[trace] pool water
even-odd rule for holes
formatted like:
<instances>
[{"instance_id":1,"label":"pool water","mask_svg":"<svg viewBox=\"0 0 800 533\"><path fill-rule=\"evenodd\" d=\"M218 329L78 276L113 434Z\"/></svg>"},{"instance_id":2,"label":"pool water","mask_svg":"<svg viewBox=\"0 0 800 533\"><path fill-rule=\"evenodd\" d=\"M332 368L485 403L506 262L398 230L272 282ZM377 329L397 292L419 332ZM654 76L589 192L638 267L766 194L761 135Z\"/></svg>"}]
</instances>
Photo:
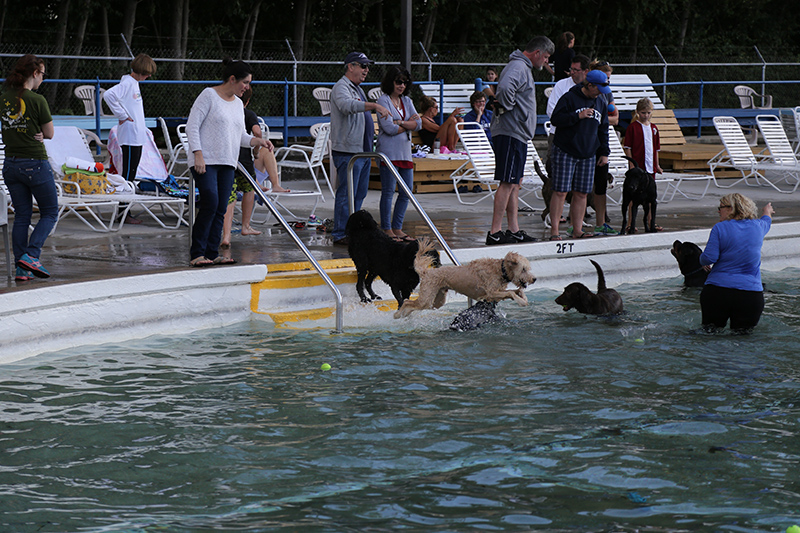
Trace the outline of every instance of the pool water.
<instances>
[{"instance_id":1,"label":"pool water","mask_svg":"<svg viewBox=\"0 0 800 533\"><path fill-rule=\"evenodd\" d=\"M331 335L327 327L311 330L279 330L259 321L191 335L64 351L2 367L0 393L0 531L350 531L404 529L415 531L527 530L570 531L781 531L800 521L800 289L797 269L763 275L769 291L764 317L752 336L699 334L699 289L683 289L679 279L619 287L628 313L614 321L562 312L550 290L530 290L531 307L502 304L507 320L470 333L449 332L447 326L463 303L400 320L361 305L349 308L343 335Z\"/></svg>"}]
</instances>

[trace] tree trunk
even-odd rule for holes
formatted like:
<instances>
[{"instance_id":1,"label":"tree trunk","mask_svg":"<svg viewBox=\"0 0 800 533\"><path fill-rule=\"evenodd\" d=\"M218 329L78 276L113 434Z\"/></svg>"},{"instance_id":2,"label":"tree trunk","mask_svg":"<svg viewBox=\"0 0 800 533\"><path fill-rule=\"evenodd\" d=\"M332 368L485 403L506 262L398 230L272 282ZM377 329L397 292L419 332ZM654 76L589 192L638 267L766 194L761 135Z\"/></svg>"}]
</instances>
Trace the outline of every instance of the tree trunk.
<instances>
[{"instance_id":1,"label":"tree trunk","mask_svg":"<svg viewBox=\"0 0 800 533\"><path fill-rule=\"evenodd\" d=\"M430 46L433 38L438 10L438 2L430 9L425 25L422 41L424 49L429 52ZM419 61L426 61L427 59L424 52L420 51Z\"/></svg>"},{"instance_id":2,"label":"tree trunk","mask_svg":"<svg viewBox=\"0 0 800 533\"><path fill-rule=\"evenodd\" d=\"M293 50L295 57L298 61L302 61L304 57L305 47L305 31L307 19L308 7L308 0L297 0L295 3L295 12L293 38ZM301 64L297 69L298 80L303 80L303 69Z\"/></svg>"},{"instance_id":3,"label":"tree trunk","mask_svg":"<svg viewBox=\"0 0 800 533\"><path fill-rule=\"evenodd\" d=\"M80 7L81 12L83 15L80 19L78 28L75 32L75 44L73 54L77 56L81 55L86 31L87 23L91 15L91 0L82 0ZM71 63L70 71L67 78L76 78L78 65L82 60L74 59ZM71 94L73 90L74 84L68 84L66 87L67 94Z\"/></svg>"},{"instance_id":4,"label":"tree trunk","mask_svg":"<svg viewBox=\"0 0 800 533\"><path fill-rule=\"evenodd\" d=\"M184 12L188 10L188 4L189 0L177 0L173 2L171 33L171 40L173 57L177 59L184 58L184 38L183 34L184 26ZM170 76L176 80L182 80L184 72L184 63L179 61L170 63Z\"/></svg>"},{"instance_id":5,"label":"tree trunk","mask_svg":"<svg viewBox=\"0 0 800 533\"><path fill-rule=\"evenodd\" d=\"M685 0L683 4L683 10L681 20L679 37L678 42L678 58L681 59L684 48L687 31L692 9L691 0Z\"/></svg>"},{"instance_id":6,"label":"tree trunk","mask_svg":"<svg viewBox=\"0 0 800 533\"><path fill-rule=\"evenodd\" d=\"M55 53L56 57L64 54L65 42L68 25L68 17L70 0L62 0L58 12L56 21L58 25L57 39ZM56 79L61 78L61 71L62 61L59 57L52 59L52 65L48 65L48 73L51 78ZM58 105L57 97L59 88L59 84L50 84L45 95L52 107Z\"/></svg>"},{"instance_id":7,"label":"tree trunk","mask_svg":"<svg viewBox=\"0 0 800 533\"><path fill-rule=\"evenodd\" d=\"M376 15L376 19L377 35L379 52L381 57L385 57L386 53L385 44L385 36L386 34L384 24L384 17L383 2L378 2L376 8L377 10Z\"/></svg>"},{"instance_id":8,"label":"tree trunk","mask_svg":"<svg viewBox=\"0 0 800 533\"><path fill-rule=\"evenodd\" d=\"M129 46L132 48L133 33L134 31L137 5L142 0L128 0L124 3L125 7L123 15L122 28L122 33ZM125 44L121 43L119 56L129 56L129 51Z\"/></svg>"},{"instance_id":9,"label":"tree trunk","mask_svg":"<svg viewBox=\"0 0 800 533\"><path fill-rule=\"evenodd\" d=\"M102 37L104 57L110 57L111 53L110 39L108 21L108 14L107 9L104 3L100 3L101 15ZM105 73L105 77L110 77L112 68L110 60L104 60Z\"/></svg>"},{"instance_id":10,"label":"tree trunk","mask_svg":"<svg viewBox=\"0 0 800 533\"><path fill-rule=\"evenodd\" d=\"M3 30L5 25L5 21L7 10L7 6L8 0L3 0L2 7L2 13L0 13L0 42L2 42Z\"/></svg>"},{"instance_id":11,"label":"tree trunk","mask_svg":"<svg viewBox=\"0 0 800 533\"><path fill-rule=\"evenodd\" d=\"M246 33L243 37L242 43L244 46L244 51L240 45L240 57L248 61L251 59L256 29L262 0L257 0L254 4L248 19L248 23L246 25Z\"/></svg>"}]
</instances>

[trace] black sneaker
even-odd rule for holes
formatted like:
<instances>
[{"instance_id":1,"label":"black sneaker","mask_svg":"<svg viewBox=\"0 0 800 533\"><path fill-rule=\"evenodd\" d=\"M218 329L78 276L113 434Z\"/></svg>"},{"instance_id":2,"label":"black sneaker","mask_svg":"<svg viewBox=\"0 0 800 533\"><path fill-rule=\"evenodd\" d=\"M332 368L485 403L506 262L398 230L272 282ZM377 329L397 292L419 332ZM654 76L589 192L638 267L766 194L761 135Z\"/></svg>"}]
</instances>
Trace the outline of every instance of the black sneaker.
<instances>
[{"instance_id":1,"label":"black sneaker","mask_svg":"<svg viewBox=\"0 0 800 533\"><path fill-rule=\"evenodd\" d=\"M530 242L536 242L536 239L526 234L525 230L520 230L515 233L510 232L510 230L506 230L506 234L507 242L511 243Z\"/></svg>"},{"instance_id":2,"label":"black sneaker","mask_svg":"<svg viewBox=\"0 0 800 533\"><path fill-rule=\"evenodd\" d=\"M508 238L507 234L502 231L499 231L495 233L487 233L486 245L492 245L507 244L513 242Z\"/></svg>"}]
</instances>

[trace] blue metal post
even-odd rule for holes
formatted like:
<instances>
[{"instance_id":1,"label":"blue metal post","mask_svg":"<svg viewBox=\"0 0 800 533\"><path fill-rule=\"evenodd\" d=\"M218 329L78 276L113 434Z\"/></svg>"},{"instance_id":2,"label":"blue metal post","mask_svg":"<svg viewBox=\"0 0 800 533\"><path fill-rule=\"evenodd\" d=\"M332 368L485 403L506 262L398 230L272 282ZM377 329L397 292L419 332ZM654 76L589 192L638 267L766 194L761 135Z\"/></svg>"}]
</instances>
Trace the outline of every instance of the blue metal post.
<instances>
[{"instance_id":1,"label":"blue metal post","mask_svg":"<svg viewBox=\"0 0 800 533\"><path fill-rule=\"evenodd\" d=\"M289 141L288 128L289 108L288 104L289 100L289 82L285 78L284 93L284 117L283 134L283 138L284 146L288 146Z\"/></svg>"},{"instance_id":2,"label":"blue metal post","mask_svg":"<svg viewBox=\"0 0 800 533\"><path fill-rule=\"evenodd\" d=\"M703 106L704 83L701 78L699 88L698 111L698 119L697 134L697 138L701 137L702 118L703 116L702 112Z\"/></svg>"}]
</instances>

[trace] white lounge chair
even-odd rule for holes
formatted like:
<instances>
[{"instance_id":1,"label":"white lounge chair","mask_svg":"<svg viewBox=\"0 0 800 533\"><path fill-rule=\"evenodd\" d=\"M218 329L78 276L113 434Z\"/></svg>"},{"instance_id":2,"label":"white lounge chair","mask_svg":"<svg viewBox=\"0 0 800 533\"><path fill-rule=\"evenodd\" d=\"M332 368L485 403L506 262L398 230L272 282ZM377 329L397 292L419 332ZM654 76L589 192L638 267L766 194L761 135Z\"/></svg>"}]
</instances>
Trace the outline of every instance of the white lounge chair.
<instances>
[{"instance_id":1,"label":"white lounge chair","mask_svg":"<svg viewBox=\"0 0 800 533\"><path fill-rule=\"evenodd\" d=\"M164 137L169 159L167 163L167 172L171 174L176 164L187 165L187 156L183 144L179 141L174 145L172 144L170 133L165 120L161 117L158 117L158 121Z\"/></svg>"},{"instance_id":2,"label":"white lounge chair","mask_svg":"<svg viewBox=\"0 0 800 533\"><path fill-rule=\"evenodd\" d=\"M527 155L526 159L525 172L520 184L519 202L520 202L531 209L535 209L523 199L532 194L540 200L543 200L542 191L544 183L542 179L536 171L536 166L537 162L541 172L547 176L545 166L540 157L531 139L527 144Z\"/></svg>"},{"instance_id":3,"label":"white lounge chair","mask_svg":"<svg viewBox=\"0 0 800 533\"><path fill-rule=\"evenodd\" d=\"M793 108L783 108L779 110L779 115L783 126L789 140L793 144L793 148L796 154L800 154L800 107L795 107Z\"/></svg>"},{"instance_id":4,"label":"white lounge chair","mask_svg":"<svg viewBox=\"0 0 800 533\"><path fill-rule=\"evenodd\" d=\"M629 163L618 135L613 126L609 123L609 129L608 133L610 154L608 158L609 166L608 173L613 176L613 182L608 186L607 195L608 201L616 205L620 204L622 200L622 185L624 181L625 175L629 167ZM612 196L611 192L618 193L619 199Z\"/></svg>"},{"instance_id":5,"label":"white lounge chair","mask_svg":"<svg viewBox=\"0 0 800 533\"><path fill-rule=\"evenodd\" d=\"M466 205L473 205L488 198L492 198L494 193L493 187L497 186L498 182L494 180L495 168L495 155L491 144L482 126L474 122L461 122L456 125L457 133L469 159L450 174L458 201ZM459 190L459 186L467 186L470 190L479 185L484 191L475 201L466 201L462 198L462 194ZM466 185L471 182L472 186Z\"/></svg>"},{"instance_id":6,"label":"white lounge chair","mask_svg":"<svg viewBox=\"0 0 800 533\"><path fill-rule=\"evenodd\" d=\"M781 192L790 193L794 192L800 184L800 164L783 128L780 118L773 115L758 115L756 119L759 130L767 145L767 151L761 153L769 164L773 173L777 173L780 178L771 180L765 177L769 184ZM793 183L792 189L788 191L777 188L776 183L786 182L789 186Z\"/></svg>"},{"instance_id":7,"label":"white lounge chair","mask_svg":"<svg viewBox=\"0 0 800 533\"><path fill-rule=\"evenodd\" d=\"M133 208L147 214L165 229L177 229L184 220L182 215L186 204L183 199L164 196L156 196L128 193L100 194L84 194L76 184L70 181L69 185L76 191L69 193L61 192L59 200L60 207L59 220L70 213L76 215L95 231L115 231L121 228L128 214ZM69 156L82 160L93 161L93 156L84 131L72 126L56 126L53 138L44 141L50 163L57 178L57 183L63 183L63 175L62 166ZM76 210L80 207L98 207L104 204L114 206L114 212L107 225L99 216L94 216L94 211L88 209L101 229L96 228ZM159 217L154 211L154 207L160 207L163 216L175 216L174 225ZM114 223L119 206L124 206L119 225L114 229Z\"/></svg>"},{"instance_id":8,"label":"white lounge chair","mask_svg":"<svg viewBox=\"0 0 800 533\"><path fill-rule=\"evenodd\" d=\"M725 148L712 158L708 163L714 183L718 188L730 188L741 182L749 186L757 186L761 185L770 186L783 193L790 193L797 189L797 183L791 191L786 191L779 188L765 176L764 172L771 171L778 171L782 176L777 182L788 180L791 175L784 174L787 170L787 165L777 164L762 155L754 155L751 149L741 127L734 117L726 116L718 116L713 119L714 125ZM718 182L714 172L720 167L731 167L740 172L742 177L730 184L722 185Z\"/></svg>"},{"instance_id":9,"label":"white lounge chair","mask_svg":"<svg viewBox=\"0 0 800 533\"><path fill-rule=\"evenodd\" d=\"M12 262L10 250L11 250L8 225L8 202L4 191L4 187L0 187L0 227L2 231L4 242L5 257L7 266L7 275L10 280L14 274L13 273Z\"/></svg>"}]
</instances>

